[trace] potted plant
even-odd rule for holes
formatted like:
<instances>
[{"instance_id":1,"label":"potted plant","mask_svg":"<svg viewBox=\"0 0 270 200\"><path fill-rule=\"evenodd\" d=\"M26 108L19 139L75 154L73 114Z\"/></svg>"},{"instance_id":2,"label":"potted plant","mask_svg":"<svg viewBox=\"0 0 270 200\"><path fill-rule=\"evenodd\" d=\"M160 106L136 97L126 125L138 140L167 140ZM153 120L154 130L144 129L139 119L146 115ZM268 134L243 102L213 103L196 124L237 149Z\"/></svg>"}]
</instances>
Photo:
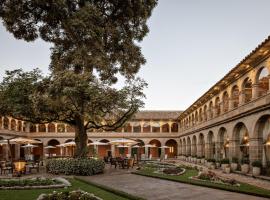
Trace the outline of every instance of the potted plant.
<instances>
[{"instance_id":1,"label":"potted plant","mask_svg":"<svg viewBox=\"0 0 270 200\"><path fill-rule=\"evenodd\" d=\"M262 162L260 161L255 161L253 162L252 163L252 174L255 176L259 176L261 172L262 164Z\"/></svg>"},{"instance_id":2,"label":"potted plant","mask_svg":"<svg viewBox=\"0 0 270 200\"><path fill-rule=\"evenodd\" d=\"M205 162L205 157L203 155L201 158L201 163L204 164Z\"/></svg>"},{"instance_id":3,"label":"potted plant","mask_svg":"<svg viewBox=\"0 0 270 200\"><path fill-rule=\"evenodd\" d=\"M232 171L236 171L238 166L239 160L237 157L233 157L232 159L231 168Z\"/></svg>"},{"instance_id":4,"label":"potted plant","mask_svg":"<svg viewBox=\"0 0 270 200\"><path fill-rule=\"evenodd\" d=\"M243 158L241 161L241 171L243 174L247 174L249 171L249 159L247 158Z\"/></svg>"},{"instance_id":5,"label":"potted plant","mask_svg":"<svg viewBox=\"0 0 270 200\"><path fill-rule=\"evenodd\" d=\"M221 166L221 161L220 160L216 160L216 168L220 168Z\"/></svg>"},{"instance_id":6,"label":"potted plant","mask_svg":"<svg viewBox=\"0 0 270 200\"><path fill-rule=\"evenodd\" d=\"M225 158L221 160L221 167L224 172L225 170L225 168L229 167L230 161L229 159Z\"/></svg>"},{"instance_id":7,"label":"potted plant","mask_svg":"<svg viewBox=\"0 0 270 200\"><path fill-rule=\"evenodd\" d=\"M210 158L212 159L207 159L207 166L212 169L215 169L215 161L217 160Z\"/></svg>"}]
</instances>

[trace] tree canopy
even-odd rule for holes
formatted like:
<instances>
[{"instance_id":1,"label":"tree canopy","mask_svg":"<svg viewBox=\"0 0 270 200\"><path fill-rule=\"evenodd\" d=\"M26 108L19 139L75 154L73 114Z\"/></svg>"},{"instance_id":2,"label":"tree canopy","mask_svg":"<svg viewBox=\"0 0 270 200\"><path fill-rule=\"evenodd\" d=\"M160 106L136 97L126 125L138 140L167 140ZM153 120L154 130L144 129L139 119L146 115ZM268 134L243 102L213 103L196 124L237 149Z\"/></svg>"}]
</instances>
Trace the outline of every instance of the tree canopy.
<instances>
[{"instance_id":1,"label":"tree canopy","mask_svg":"<svg viewBox=\"0 0 270 200\"><path fill-rule=\"evenodd\" d=\"M19 69L8 72L0 86L0 114L5 115L35 123L47 123L53 121L59 121L72 125L75 129L76 157L82 157L86 155L87 130L92 129L114 130L123 125L143 104L142 98L144 98L143 89L146 85L144 81L136 77L136 73L146 61L142 54L139 44L149 31L146 23L158 1L156 0L52 0L48 1L40 0L1 0L0 5L0 17L8 31L13 34L15 38L27 41L33 41L39 38L52 44L50 69L52 74L44 78L38 69L28 72ZM126 81L123 89L116 89L113 84L117 82L118 75L124 77Z\"/></svg>"}]
</instances>

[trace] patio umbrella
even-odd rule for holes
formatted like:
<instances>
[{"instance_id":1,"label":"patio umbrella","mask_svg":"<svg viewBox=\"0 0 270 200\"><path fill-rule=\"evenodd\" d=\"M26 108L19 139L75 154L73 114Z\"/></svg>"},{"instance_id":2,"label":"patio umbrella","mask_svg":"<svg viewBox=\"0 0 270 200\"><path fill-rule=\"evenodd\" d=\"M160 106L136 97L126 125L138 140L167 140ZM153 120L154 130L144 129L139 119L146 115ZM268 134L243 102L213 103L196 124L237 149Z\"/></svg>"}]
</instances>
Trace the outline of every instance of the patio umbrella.
<instances>
[{"instance_id":1,"label":"patio umbrella","mask_svg":"<svg viewBox=\"0 0 270 200\"><path fill-rule=\"evenodd\" d=\"M147 148L156 148L156 146L154 145L148 144L143 147Z\"/></svg>"},{"instance_id":2,"label":"patio umbrella","mask_svg":"<svg viewBox=\"0 0 270 200\"><path fill-rule=\"evenodd\" d=\"M65 147L70 146L76 146L76 143L73 141L71 141L63 144Z\"/></svg>"},{"instance_id":3,"label":"patio umbrella","mask_svg":"<svg viewBox=\"0 0 270 200\"><path fill-rule=\"evenodd\" d=\"M98 141L94 141L96 142L88 143L88 146L92 145L96 146L109 145L109 143L100 142Z\"/></svg>"},{"instance_id":4,"label":"patio umbrella","mask_svg":"<svg viewBox=\"0 0 270 200\"><path fill-rule=\"evenodd\" d=\"M28 160L33 160L32 152L32 148L39 147L37 145L29 144L25 145L20 147L26 149L24 150L25 152L25 159Z\"/></svg>"},{"instance_id":5,"label":"patio umbrella","mask_svg":"<svg viewBox=\"0 0 270 200\"><path fill-rule=\"evenodd\" d=\"M130 146L124 145L117 145L118 148L128 148Z\"/></svg>"},{"instance_id":6,"label":"patio umbrella","mask_svg":"<svg viewBox=\"0 0 270 200\"><path fill-rule=\"evenodd\" d=\"M108 143L115 145L131 145L136 144L139 142L130 139L122 138L121 139L117 139L110 142Z\"/></svg>"},{"instance_id":7,"label":"patio umbrella","mask_svg":"<svg viewBox=\"0 0 270 200\"><path fill-rule=\"evenodd\" d=\"M171 148L168 146L162 146L158 148L165 149Z\"/></svg>"},{"instance_id":8,"label":"patio umbrella","mask_svg":"<svg viewBox=\"0 0 270 200\"><path fill-rule=\"evenodd\" d=\"M17 137L17 138L10 139L11 144L12 143L21 144L32 144L41 143L41 141L36 140L28 138L21 137Z\"/></svg>"},{"instance_id":9,"label":"patio umbrella","mask_svg":"<svg viewBox=\"0 0 270 200\"><path fill-rule=\"evenodd\" d=\"M133 148L141 148L141 146L137 145L133 146L131 147Z\"/></svg>"},{"instance_id":10,"label":"patio umbrella","mask_svg":"<svg viewBox=\"0 0 270 200\"><path fill-rule=\"evenodd\" d=\"M55 149L57 147L51 146L50 145L45 147L43 148L45 149Z\"/></svg>"}]
</instances>

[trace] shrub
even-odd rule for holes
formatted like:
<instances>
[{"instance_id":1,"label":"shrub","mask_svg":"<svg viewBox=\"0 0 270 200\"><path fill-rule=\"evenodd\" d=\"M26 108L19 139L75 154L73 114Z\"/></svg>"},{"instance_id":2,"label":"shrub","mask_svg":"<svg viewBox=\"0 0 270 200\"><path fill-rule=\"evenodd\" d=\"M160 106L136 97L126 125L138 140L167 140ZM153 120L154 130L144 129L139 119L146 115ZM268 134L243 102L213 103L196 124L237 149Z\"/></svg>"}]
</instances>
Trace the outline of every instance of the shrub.
<instances>
[{"instance_id":1,"label":"shrub","mask_svg":"<svg viewBox=\"0 0 270 200\"><path fill-rule=\"evenodd\" d=\"M105 165L104 161L103 160L99 160L84 158L77 159L71 158L65 159L58 158L56 159L49 159L46 164L46 166L47 172L55 174L75 175L78 175L89 176L103 172Z\"/></svg>"},{"instance_id":2,"label":"shrub","mask_svg":"<svg viewBox=\"0 0 270 200\"><path fill-rule=\"evenodd\" d=\"M255 167L262 168L262 162L260 161L254 161L253 163L252 161L252 166Z\"/></svg>"},{"instance_id":3,"label":"shrub","mask_svg":"<svg viewBox=\"0 0 270 200\"><path fill-rule=\"evenodd\" d=\"M93 194L88 193L80 190L76 190L76 191L67 192L69 191L62 192L54 192L50 194L43 194L37 199L40 200L102 200L102 199L98 197Z\"/></svg>"},{"instance_id":4,"label":"shrub","mask_svg":"<svg viewBox=\"0 0 270 200\"><path fill-rule=\"evenodd\" d=\"M216 161L216 160L212 158L213 159L208 159L207 162L211 162L215 163Z\"/></svg>"},{"instance_id":5,"label":"shrub","mask_svg":"<svg viewBox=\"0 0 270 200\"><path fill-rule=\"evenodd\" d=\"M45 178L35 178L31 179L27 178L29 179L1 179L0 182L0 187L13 187L18 186L22 187L27 186L43 186L59 184L61 183L57 181L57 180Z\"/></svg>"},{"instance_id":6,"label":"shrub","mask_svg":"<svg viewBox=\"0 0 270 200\"><path fill-rule=\"evenodd\" d=\"M250 162L248 158L242 158L241 163L244 164L249 164Z\"/></svg>"},{"instance_id":7,"label":"shrub","mask_svg":"<svg viewBox=\"0 0 270 200\"><path fill-rule=\"evenodd\" d=\"M226 158L221 160L221 164L230 164L230 160Z\"/></svg>"},{"instance_id":8,"label":"shrub","mask_svg":"<svg viewBox=\"0 0 270 200\"><path fill-rule=\"evenodd\" d=\"M239 161L240 160L236 157L233 157L232 159L232 163L238 163Z\"/></svg>"}]
</instances>

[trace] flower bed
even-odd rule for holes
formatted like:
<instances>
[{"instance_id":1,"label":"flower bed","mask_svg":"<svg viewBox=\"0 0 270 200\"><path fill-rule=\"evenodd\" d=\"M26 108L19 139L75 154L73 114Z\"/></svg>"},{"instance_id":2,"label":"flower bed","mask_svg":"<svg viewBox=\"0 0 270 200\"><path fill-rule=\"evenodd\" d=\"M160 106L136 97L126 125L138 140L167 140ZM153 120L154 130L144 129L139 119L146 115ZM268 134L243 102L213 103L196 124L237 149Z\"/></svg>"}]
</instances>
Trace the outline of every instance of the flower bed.
<instances>
[{"instance_id":1,"label":"flower bed","mask_svg":"<svg viewBox=\"0 0 270 200\"><path fill-rule=\"evenodd\" d=\"M62 192L54 192L50 194L41 194L38 198L37 200L71 200L104 200L98 197L93 194L88 193L81 190L75 190L77 191L73 191L69 192L70 191Z\"/></svg>"},{"instance_id":2,"label":"flower bed","mask_svg":"<svg viewBox=\"0 0 270 200\"><path fill-rule=\"evenodd\" d=\"M51 179L47 178L37 177L38 178L14 179L0 179L0 188L1 190L14 189L34 189L55 188L62 188L70 185L67 181L61 178Z\"/></svg>"},{"instance_id":3,"label":"flower bed","mask_svg":"<svg viewBox=\"0 0 270 200\"><path fill-rule=\"evenodd\" d=\"M89 176L103 172L105 165L104 161L100 160L92 159L84 158L86 159L75 159L71 158L65 159L61 159L57 158L59 159L49 159L46 164L46 166L47 172L55 174L75 175Z\"/></svg>"},{"instance_id":4,"label":"flower bed","mask_svg":"<svg viewBox=\"0 0 270 200\"><path fill-rule=\"evenodd\" d=\"M239 188L240 184L234 179L225 179L218 176L213 172L209 171L207 172L199 172L198 176L189 177L191 178L191 179L203 181L216 183L221 184L234 186L238 186Z\"/></svg>"}]
</instances>

